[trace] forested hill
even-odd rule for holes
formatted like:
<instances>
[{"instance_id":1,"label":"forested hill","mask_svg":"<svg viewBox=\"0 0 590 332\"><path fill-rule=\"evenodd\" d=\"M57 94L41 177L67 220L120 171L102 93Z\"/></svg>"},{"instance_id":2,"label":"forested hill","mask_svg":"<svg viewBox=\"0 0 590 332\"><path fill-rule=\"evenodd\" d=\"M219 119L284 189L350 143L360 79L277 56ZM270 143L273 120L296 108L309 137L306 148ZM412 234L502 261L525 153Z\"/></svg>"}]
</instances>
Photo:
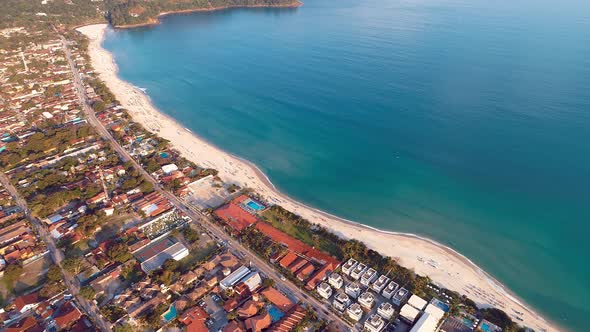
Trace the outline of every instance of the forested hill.
<instances>
[{"instance_id":1,"label":"forested hill","mask_svg":"<svg viewBox=\"0 0 590 332\"><path fill-rule=\"evenodd\" d=\"M297 0L150 0L146 1L136 0L109 0L106 4L108 12L108 18L112 25L117 27L133 25L152 24L158 21L157 16L162 13L188 11L195 10L210 10L234 7L294 7L301 3Z\"/></svg>"},{"instance_id":2,"label":"forested hill","mask_svg":"<svg viewBox=\"0 0 590 332\"><path fill-rule=\"evenodd\" d=\"M197 10L209 10L232 7L284 7L297 6L301 3L297 0L1 0L0 11L0 29L15 27L35 27L40 28L52 26L58 27L60 26L69 27L109 21L114 26L118 27L130 25L152 24L157 22L157 16L162 13L169 12Z\"/></svg>"}]
</instances>

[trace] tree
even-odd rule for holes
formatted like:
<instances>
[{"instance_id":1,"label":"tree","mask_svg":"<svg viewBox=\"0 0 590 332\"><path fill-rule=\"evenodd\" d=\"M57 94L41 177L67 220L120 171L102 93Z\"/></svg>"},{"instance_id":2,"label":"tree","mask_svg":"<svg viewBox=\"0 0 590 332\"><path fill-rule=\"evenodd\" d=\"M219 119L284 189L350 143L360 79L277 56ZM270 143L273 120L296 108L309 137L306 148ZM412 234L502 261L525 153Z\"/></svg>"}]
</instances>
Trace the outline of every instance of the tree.
<instances>
[{"instance_id":1,"label":"tree","mask_svg":"<svg viewBox=\"0 0 590 332\"><path fill-rule=\"evenodd\" d=\"M132 258L132 254L130 253L128 248L126 244L124 243L115 243L108 248L106 254L108 258L114 261L121 263L123 263L127 261Z\"/></svg>"},{"instance_id":2,"label":"tree","mask_svg":"<svg viewBox=\"0 0 590 332\"><path fill-rule=\"evenodd\" d=\"M46 298L50 298L54 295L60 292L63 288L61 284L57 282L47 282L39 291L39 295L42 297Z\"/></svg>"},{"instance_id":3,"label":"tree","mask_svg":"<svg viewBox=\"0 0 590 332\"><path fill-rule=\"evenodd\" d=\"M62 261L62 268L67 272L74 275L78 275L82 270L85 266L85 262L84 261L81 257L77 256L73 257L67 258Z\"/></svg>"},{"instance_id":4,"label":"tree","mask_svg":"<svg viewBox=\"0 0 590 332\"><path fill-rule=\"evenodd\" d=\"M94 289L90 286L85 286L80 289L79 294L81 297L89 301L94 299L96 295L96 293Z\"/></svg>"},{"instance_id":5,"label":"tree","mask_svg":"<svg viewBox=\"0 0 590 332\"><path fill-rule=\"evenodd\" d=\"M7 265L4 271L4 277L3 279L7 288L11 291L12 291L16 282L22 274L23 272L23 268L19 265L14 264L11 264Z\"/></svg>"},{"instance_id":6,"label":"tree","mask_svg":"<svg viewBox=\"0 0 590 332\"><path fill-rule=\"evenodd\" d=\"M63 278L62 272L60 267L57 265L53 265L48 269L47 276L48 280L51 282L60 282Z\"/></svg>"},{"instance_id":7,"label":"tree","mask_svg":"<svg viewBox=\"0 0 590 332\"><path fill-rule=\"evenodd\" d=\"M195 230L193 229L189 226L182 228L182 233L185 239L191 243L191 244L199 240L199 233Z\"/></svg>"}]
</instances>

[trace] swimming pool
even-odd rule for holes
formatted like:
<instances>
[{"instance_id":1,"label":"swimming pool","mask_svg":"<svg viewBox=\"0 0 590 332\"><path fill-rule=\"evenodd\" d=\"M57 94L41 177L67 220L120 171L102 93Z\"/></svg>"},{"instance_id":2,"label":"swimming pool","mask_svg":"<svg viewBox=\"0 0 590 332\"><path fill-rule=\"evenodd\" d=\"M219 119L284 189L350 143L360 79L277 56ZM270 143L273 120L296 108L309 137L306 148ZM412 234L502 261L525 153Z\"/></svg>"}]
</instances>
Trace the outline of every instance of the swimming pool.
<instances>
[{"instance_id":1,"label":"swimming pool","mask_svg":"<svg viewBox=\"0 0 590 332\"><path fill-rule=\"evenodd\" d=\"M273 305L269 305L268 310L268 312L271 317L272 322L275 323L275 322L280 320L284 315L284 313Z\"/></svg>"},{"instance_id":2,"label":"swimming pool","mask_svg":"<svg viewBox=\"0 0 590 332\"><path fill-rule=\"evenodd\" d=\"M247 206L256 211L264 210L265 206L260 204L255 201L251 200L249 200L246 204Z\"/></svg>"},{"instance_id":3,"label":"swimming pool","mask_svg":"<svg viewBox=\"0 0 590 332\"><path fill-rule=\"evenodd\" d=\"M169 154L165 152L161 152L159 155L160 157L165 159L169 158Z\"/></svg>"},{"instance_id":4,"label":"swimming pool","mask_svg":"<svg viewBox=\"0 0 590 332\"><path fill-rule=\"evenodd\" d=\"M176 318L177 315L177 311L174 305L171 305L168 311L166 312L162 315L165 321L168 322L169 322Z\"/></svg>"}]
</instances>

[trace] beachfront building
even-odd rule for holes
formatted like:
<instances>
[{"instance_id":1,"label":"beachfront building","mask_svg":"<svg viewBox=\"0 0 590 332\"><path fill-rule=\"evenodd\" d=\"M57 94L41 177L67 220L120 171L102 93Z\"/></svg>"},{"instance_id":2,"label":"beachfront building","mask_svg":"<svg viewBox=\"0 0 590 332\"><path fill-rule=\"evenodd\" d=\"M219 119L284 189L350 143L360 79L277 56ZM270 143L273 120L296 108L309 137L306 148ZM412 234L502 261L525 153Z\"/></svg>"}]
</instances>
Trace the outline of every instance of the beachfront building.
<instances>
[{"instance_id":1,"label":"beachfront building","mask_svg":"<svg viewBox=\"0 0 590 332\"><path fill-rule=\"evenodd\" d=\"M424 312L409 332L435 332L437 328L439 321L444 317L445 311L433 304L428 304L424 310ZM462 321L461 323L462 327L466 327Z\"/></svg>"},{"instance_id":2,"label":"beachfront building","mask_svg":"<svg viewBox=\"0 0 590 332\"><path fill-rule=\"evenodd\" d=\"M325 282L323 282L318 285L317 290L318 294L323 297L323 298L328 299L330 298L333 292L333 291L329 284Z\"/></svg>"},{"instance_id":3,"label":"beachfront building","mask_svg":"<svg viewBox=\"0 0 590 332\"><path fill-rule=\"evenodd\" d=\"M222 280L220 282L220 286L222 290L224 290L232 287L239 282L239 281L250 273L250 269L248 267L244 266L240 266L240 267L231 273L226 277Z\"/></svg>"},{"instance_id":4,"label":"beachfront building","mask_svg":"<svg viewBox=\"0 0 590 332\"><path fill-rule=\"evenodd\" d=\"M407 298L409 292L404 288L403 287L399 289L395 292L395 293L391 299L393 304L395 304L398 306L400 306L403 301Z\"/></svg>"},{"instance_id":5,"label":"beachfront building","mask_svg":"<svg viewBox=\"0 0 590 332\"><path fill-rule=\"evenodd\" d=\"M392 281L385 287L385 288L382 293L383 296L388 299L391 299L392 297L396 292L399 286L396 282Z\"/></svg>"},{"instance_id":6,"label":"beachfront building","mask_svg":"<svg viewBox=\"0 0 590 332\"><path fill-rule=\"evenodd\" d=\"M373 283L372 288L375 292L380 293L385 287L390 280L387 276L383 275L382 275Z\"/></svg>"},{"instance_id":7,"label":"beachfront building","mask_svg":"<svg viewBox=\"0 0 590 332\"><path fill-rule=\"evenodd\" d=\"M342 276L337 273L332 273L329 277L328 279L328 283L333 287L336 289L340 289L343 285L344 281L342 277Z\"/></svg>"},{"instance_id":8,"label":"beachfront building","mask_svg":"<svg viewBox=\"0 0 590 332\"><path fill-rule=\"evenodd\" d=\"M350 305L351 301L348 295L345 294L341 292L338 292L334 298L333 303L333 307L337 310L342 312L343 311Z\"/></svg>"},{"instance_id":9,"label":"beachfront building","mask_svg":"<svg viewBox=\"0 0 590 332\"><path fill-rule=\"evenodd\" d=\"M360 263L351 271L350 276L352 278L355 280L357 280L364 274L367 269L367 266L362 263Z\"/></svg>"},{"instance_id":10,"label":"beachfront building","mask_svg":"<svg viewBox=\"0 0 590 332\"><path fill-rule=\"evenodd\" d=\"M361 306L367 309L371 309L373 306L375 302L375 297L371 292L367 291L366 291L359 296L358 301Z\"/></svg>"},{"instance_id":11,"label":"beachfront building","mask_svg":"<svg viewBox=\"0 0 590 332\"><path fill-rule=\"evenodd\" d=\"M371 332L379 332L383 330L385 326L385 321L378 315L375 314L365 321L364 326L365 329Z\"/></svg>"},{"instance_id":12,"label":"beachfront building","mask_svg":"<svg viewBox=\"0 0 590 332\"><path fill-rule=\"evenodd\" d=\"M347 315L353 320L358 322L362 317L363 313L363 311L361 307L358 303L352 303L354 304L350 305L346 312L347 312Z\"/></svg>"},{"instance_id":13,"label":"beachfront building","mask_svg":"<svg viewBox=\"0 0 590 332\"><path fill-rule=\"evenodd\" d=\"M382 317L387 320L388 320L392 317L394 313L394 309L391 303L387 302L382 302L379 306L377 310L377 313Z\"/></svg>"},{"instance_id":14,"label":"beachfront building","mask_svg":"<svg viewBox=\"0 0 590 332\"><path fill-rule=\"evenodd\" d=\"M360 286L356 283L351 283L345 286L345 293L355 299L359 296L361 291Z\"/></svg>"},{"instance_id":15,"label":"beachfront building","mask_svg":"<svg viewBox=\"0 0 590 332\"><path fill-rule=\"evenodd\" d=\"M409 299L407 303L420 311L424 309L427 304L427 301L418 296L414 294L409 298Z\"/></svg>"},{"instance_id":16,"label":"beachfront building","mask_svg":"<svg viewBox=\"0 0 590 332\"><path fill-rule=\"evenodd\" d=\"M369 268L361 277L361 284L368 287L370 283L372 283L377 277L377 272L373 268Z\"/></svg>"},{"instance_id":17,"label":"beachfront building","mask_svg":"<svg viewBox=\"0 0 590 332\"><path fill-rule=\"evenodd\" d=\"M350 275L353 270L358 264L358 263L355 259L351 258L342 266L342 272L347 275L350 276Z\"/></svg>"},{"instance_id":18,"label":"beachfront building","mask_svg":"<svg viewBox=\"0 0 590 332\"><path fill-rule=\"evenodd\" d=\"M420 311L412 306L408 304L405 304L400 310L400 317L408 322L408 323L413 324L420 313Z\"/></svg>"}]
</instances>

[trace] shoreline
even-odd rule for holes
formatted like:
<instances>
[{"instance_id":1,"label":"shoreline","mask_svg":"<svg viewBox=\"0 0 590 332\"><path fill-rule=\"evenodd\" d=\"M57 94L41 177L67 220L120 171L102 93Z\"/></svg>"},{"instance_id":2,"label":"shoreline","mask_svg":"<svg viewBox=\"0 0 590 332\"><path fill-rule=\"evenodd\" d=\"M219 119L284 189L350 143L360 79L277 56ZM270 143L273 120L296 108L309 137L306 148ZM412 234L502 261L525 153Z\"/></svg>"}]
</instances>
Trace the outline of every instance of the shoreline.
<instances>
[{"instance_id":1,"label":"shoreline","mask_svg":"<svg viewBox=\"0 0 590 332\"><path fill-rule=\"evenodd\" d=\"M245 5L227 6L215 7L199 8L179 10L172 11L162 12L155 16L156 17L149 18L147 22L141 23L121 25L114 25L113 28L118 29L126 29L151 26L161 24L160 18L170 15L181 14L186 14L198 12L207 12L230 9L245 8L297 8L303 5L303 2L296 0L292 4L278 5Z\"/></svg>"},{"instance_id":2,"label":"shoreline","mask_svg":"<svg viewBox=\"0 0 590 332\"><path fill-rule=\"evenodd\" d=\"M341 218L301 203L279 191L265 174L255 165L249 161L226 152L211 144L180 124L172 118L155 108L148 96L130 83L122 80L118 77L118 69L112 55L101 46L108 26L104 24L95 24L76 29L89 38L89 53L94 70L128 111L133 120L141 124L148 130L170 141L173 147L186 158L200 165L217 169L221 178L225 181L253 189L271 203L278 204L314 223L320 224L344 239L356 239L365 243L369 248L396 259L400 265L413 269L417 274L429 276L434 283L467 296L481 307L499 307L511 317L515 310L525 313L521 317L526 325L537 330L555 331L566 330L543 318L514 293L469 259L452 248L420 235L382 230L353 221ZM430 266L427 261L436 263Z\"/></svg>"}]
</instances>

